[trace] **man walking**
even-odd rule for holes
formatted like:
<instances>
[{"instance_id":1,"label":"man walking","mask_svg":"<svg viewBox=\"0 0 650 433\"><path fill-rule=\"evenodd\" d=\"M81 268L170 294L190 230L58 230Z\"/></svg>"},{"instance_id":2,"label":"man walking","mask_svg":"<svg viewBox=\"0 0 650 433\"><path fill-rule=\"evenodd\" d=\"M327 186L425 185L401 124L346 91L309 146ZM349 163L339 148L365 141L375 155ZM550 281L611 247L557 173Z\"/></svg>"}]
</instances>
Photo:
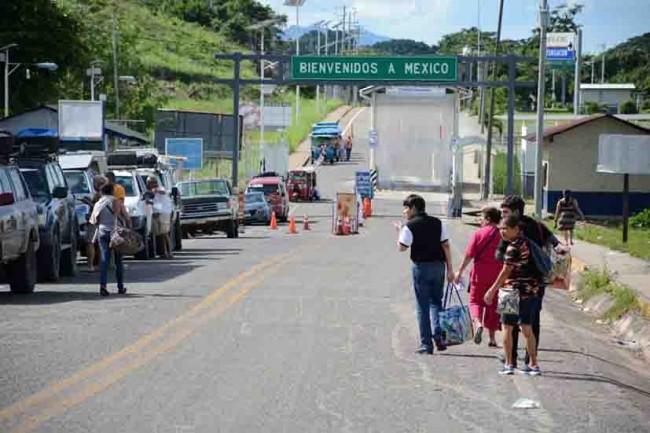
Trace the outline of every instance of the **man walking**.
<instances>
[{"instance_id":1,"label":"man walking","mask_svg":"<svg viewBox=\"0 0 650 433\"><path fill-rule=\"evenodd\" d=\"M506 196L501 204L502 216L504 220L512 216L519 218L521 228L524 236L531 241L536 243L539 247L543 248L550 243L556 249L560 243L558 239L553 234L545 225L524 214L525 206L524 200L518 196ZM540 319L543 299L545 292L545 287L542 281L537 294L538 301L536 304L536 309L531 320L532 331L534 335L537 347L539 346L540 330ZM516 367L517 361L518 339L520 331L519 327L515 326L513 330L512 339L512 351L513 367ZM503 239L496 252L496 259L503 263L506 262L506 253L509 243ZM530 361L528 352L526 352L525 361L527 367Z\"/></svg>"},{"instance_id":2,"label":"man walking","mask_svg":"<svg viewBox=\"0 0 650 433\"><path fill-rule=\"evenodd\" d=\"M406 224L397 226L400 230L398 244L399 250L403 252L409 249L412 262L412 282L415 293L421 346L415 352L419 354L432 354L434 342L437 350L442 351L446 349L438 319L442 304L444 290L445 274L448 281L454 281L452 258L447 232L441 220L426 213L425 200L419 195L409 195L403 202L403 212L407 220Z\"/></svg>"}]
</instances>

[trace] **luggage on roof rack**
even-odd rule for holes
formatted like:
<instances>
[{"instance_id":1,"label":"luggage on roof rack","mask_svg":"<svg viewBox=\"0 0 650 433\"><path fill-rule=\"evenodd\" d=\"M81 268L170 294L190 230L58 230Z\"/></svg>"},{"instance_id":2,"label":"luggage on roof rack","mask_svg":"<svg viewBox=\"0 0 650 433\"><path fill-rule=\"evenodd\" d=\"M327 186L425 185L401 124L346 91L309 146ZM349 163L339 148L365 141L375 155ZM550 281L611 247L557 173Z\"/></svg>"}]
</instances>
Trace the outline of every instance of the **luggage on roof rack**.
<instances>
[{"instance_id":1,"label":"luggage on roof rack","mask_svg":"<svg viewBox=\"0 0 650 433\"><path fill-rule=\"evenodd\" d=\"M134 167L138 165L138 160L137 156L135 152L115 152L107 154L107 162L108 166Z\"/></svg>"},{"instance_id":2,"label":"luggage on roof rack","mask_svg":"<svg viewBox=\"0 0 650 433\"><path fill-rule=\"evenodd\" d=\"M151 168L155 168L158 161L158 157L156 154L152 153L145 153L137 156L137 165L141 167Z\"/></svg>"},{"instance_id":3,"label":"luggage on roof rack","mask_svg":"<svg viewBox=\"0 0 650 433\"><path fill-rule=\"evenodd\" d=\"M55 159L59 149L59 139L56 131L51 129L35 128L25 128L18 131L15 136L13 144L13 156L20 160L31 160L46 161Z\"/></svg>"}]
</instances>

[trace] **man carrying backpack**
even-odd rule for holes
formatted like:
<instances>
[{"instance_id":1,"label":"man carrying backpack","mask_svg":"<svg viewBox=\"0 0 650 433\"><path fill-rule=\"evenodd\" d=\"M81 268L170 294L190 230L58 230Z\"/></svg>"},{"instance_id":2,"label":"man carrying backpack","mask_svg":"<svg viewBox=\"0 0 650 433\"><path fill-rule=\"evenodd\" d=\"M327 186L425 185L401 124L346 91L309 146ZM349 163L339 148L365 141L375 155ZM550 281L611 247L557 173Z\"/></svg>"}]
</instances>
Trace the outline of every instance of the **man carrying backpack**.
<instances>
[{"instance_id":1,"label":"man carrying backpack","mask_svg":"<svg viewBox=\"0 0 650 433\"><path fill-rule=\"evenodd\" d=\"M525 204L524 200L519 196L506 196L501 204L502 217L505 219L511 216L515 216L519 218L521 230L526 238L541 248L546 249L549 244L556 248L560 245L559 241L551 231L543 224L524 214ZM540 332L540 318L545 288L544 282L541 281L537 295L538 297L535 314L532 319L532 331L535 337L537 347L539 346ZM513 331L512 342L513 366L516 367L518 346L519 328L515 327ZM495 254L497 259L501 262L505 262L505 256L509 243L506 241L502 241ZM524 360L527 366L530 360L527 352Z\"/></svg>"}]
</instances>

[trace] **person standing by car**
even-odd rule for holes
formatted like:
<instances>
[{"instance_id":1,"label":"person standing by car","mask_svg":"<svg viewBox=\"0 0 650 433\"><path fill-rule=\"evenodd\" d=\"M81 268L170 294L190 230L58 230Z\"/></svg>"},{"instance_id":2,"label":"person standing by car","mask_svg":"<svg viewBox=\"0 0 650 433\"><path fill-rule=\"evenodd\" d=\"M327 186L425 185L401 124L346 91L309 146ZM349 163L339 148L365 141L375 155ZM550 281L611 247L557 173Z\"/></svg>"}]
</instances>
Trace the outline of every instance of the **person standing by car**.
<instances>
[{"instance_id":1,"label":"person standing by car","mask_svg":"<svg viewBox=\"0 0 650 433\"><path fill-rule=\"evenodd\" d=\"M352 147L353 147L352 138L349 134L345 141L346 161L349 162L351 157Z\"/></svg>"},{"instance_id":2,"label":"person standing by car","mask_svg":"<svg viewBox=\"0 0 650 433\"><path fill-rule=\"evenodd\" d=\"M476 329L474 340L475 344L481 344L483 329L487 329L489 333L489 347L497 347L495 334L500 328L500 318L498 313L496 300L490 304L485 304L484 297L487 291L496 280L502 268L502 264L495 259L495 253L501 241L501 237L497 226L501 218L501 213L497 208L487 207L481 210L480 224L481 228L473 234L467 247L464 259L456 275L455 283L458 284L468 265L473 260L473 266L470 273L469 292L469 305Z\"/></svg>"},{"instance_id":3,"label":"person standing by car","mask_svg":"<svg viewBox=\"0 0 650 433\"><path fill-rule=\"evenodd\" d=\"M98 246L97 226L89 222L87 233L86 252L88 267L88 271L92 273L95 272L95 267L96 253ZM90 220L94 207L101 198L101 188L110 181L104 176L100 175L95 175L92 182L93 188L93 195L92 199L84 198L83 202L89 206L88 219Z\"/></svg>"},{"instance_id":4,"label":"person standing by car","mask_svg":"<svg viewBox=\"0 0 650 433\"><path fill-rule=\"evenodd\" d=\"M105 174L105 176L108 180L114 187L114 198L123 202L124 203L126 196L126 192L123 186L116 182L116 178L114 173L111 171Z\"/></svg>"},{"instance_id":5,"label":"person standing by car","mask_svg":"<svg viewBox=\"0 0 650 433\"><path fill-rule=\"evenodd\" d=\"M563 232L566 245L573 245L573 234L577 218L584 219L584 215L576 199L571 194L571 190L563 190L563 198L558 201L557 203L555 215L555 228L556 228Z\"/></svg>"},{"instance_id":6,"label":"person standing by car","mask_svg":"<svg viewBox=\"0 0 650 433\"><path fill-rule=\"evenodd\" d=\"M497 279L485 295L484 300L486 304L491 304L496 298L497 294L502 287L513 291L514 303L518 305L517 313L502 315L502 322L504 326L503 341L505 361L503 369L498 373L502 375L510 375L514 374L515 359L513 357L513 328L518 327L526 338L529 360L522 372L532 375L540 375L541 371L537 361L537 345L535 336L532 329L533 322L538 314L539 292L539 286L540 276L537 271L529 244L529 240L525 237L521 228L519 216L510 215L501 222L500 230L503 240L508 243L504 257L504 263L501 271Z\"/></svg>"},{"instance_id":7,"label":"person standing by car","mask_svg":"<svg viewBox=\"0 0 650 433\"><path fill-rule=\"evenodd\" d=\"M171 237L170 239L171 223L170 219L171 213L171 203L165 202L166 196L166 192L164 188L160 186L157 179L153 176L149 176L146 182L148 190L154 195L154 211L152 223L152 232L154 236L161 236L163 249L163 257L168 260L173 258L171 251Z\"/></svg>"},{"instance_id":8,"label":"person standing by car","mask_svg":"<svg viewBox=\"0 0 650 433\"><path fill-rule=\"evenodd\" d=\"M130 219L127 213L123 202L119 200L115 199L113 184L109 182L103 185L101 189L101 198L94 206L90 221L94 225L98 227L98 235L101 254L100 293L103 296L108 296L107 284L108 270L111 258L110 240L112 232L118 223L130 227ZM122 254L116 251L113 252L118 290L118 294L126 294L126 288L124 285L124 270Z\"/></svg>"},{"instance_id":9,"label":"person standing by car","mask_svg":"<svg viewBox=\"0 0 650 433\"><path fill-rule=\"evenodd\" d=\"M398 247L401 252L409 250L412 263L412 281L416 299L421 346L415 352L419 354L433 354L433 342L439 352L447 349L442 337L442 330L439 323L439 313L442 308L442 300L444 289L445 273L449 282L454 280L451 251L446 229L441 220L426 213L426 204L424 199L417 195L409 195L403 202L403 212L407 220L406 224L395 224L399 231Z\"/></svg>"}]
</instances>

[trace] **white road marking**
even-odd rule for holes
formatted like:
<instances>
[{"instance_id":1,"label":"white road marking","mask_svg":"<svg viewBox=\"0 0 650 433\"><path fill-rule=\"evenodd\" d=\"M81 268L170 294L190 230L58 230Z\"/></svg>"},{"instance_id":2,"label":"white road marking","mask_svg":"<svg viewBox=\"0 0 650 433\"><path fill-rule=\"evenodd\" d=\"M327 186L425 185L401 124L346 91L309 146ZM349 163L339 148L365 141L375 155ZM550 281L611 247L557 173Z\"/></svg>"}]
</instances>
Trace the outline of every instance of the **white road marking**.
<instances>
[{"instance_id":1,"label":"white road marking","mask_svg":"<svg viewBox=\"0 0 650 433\"><path fill-rule=\"evenodd\" d=\"M352 126L358 116L365 111L366 107L363 107L356 113L347 125L343 132L343 135L345 135L349 132L348 131Z\"/></svg>"}]
</instances>

